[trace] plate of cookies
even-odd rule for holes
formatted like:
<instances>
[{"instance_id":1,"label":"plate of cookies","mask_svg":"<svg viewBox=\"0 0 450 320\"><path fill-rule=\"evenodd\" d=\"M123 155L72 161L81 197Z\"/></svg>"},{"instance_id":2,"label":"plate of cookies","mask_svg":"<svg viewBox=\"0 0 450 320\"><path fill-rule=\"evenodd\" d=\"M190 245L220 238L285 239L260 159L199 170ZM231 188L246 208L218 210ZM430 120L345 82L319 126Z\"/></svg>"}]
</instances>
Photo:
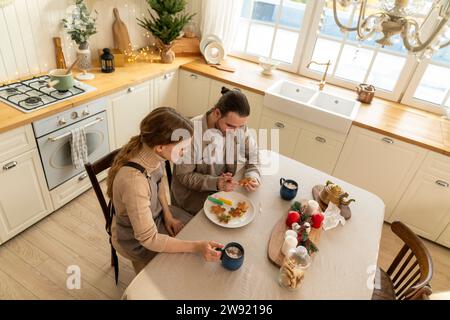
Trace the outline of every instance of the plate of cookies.
<instances>
[{"instance_id":1,"label":"plate of cookies","mask_svg":"<svg viewBox=\"0 0 450 320\"><path fill-rule=\"evenodd\" d=\"M255 218L255 207L248 197L238 192L225 192L221 191L209 196L206 200L203 207L205 214L209 220L218 225L227 228L237 228L242 227L250 223Z\"/></svg>"}]
</instances>

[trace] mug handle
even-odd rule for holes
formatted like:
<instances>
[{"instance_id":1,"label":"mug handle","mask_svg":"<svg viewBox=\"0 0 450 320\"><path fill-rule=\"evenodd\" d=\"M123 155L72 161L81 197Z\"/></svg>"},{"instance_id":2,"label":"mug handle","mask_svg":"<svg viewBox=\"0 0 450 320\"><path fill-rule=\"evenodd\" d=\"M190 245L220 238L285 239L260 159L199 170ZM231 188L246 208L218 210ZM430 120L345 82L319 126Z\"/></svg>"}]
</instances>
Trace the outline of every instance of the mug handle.
<instances>
[{"instance_id":1,"label":"mug handle","mask_svg":"<svg viewBox=\"0 0 450 320\"><path fill-rule=\"evenodd\" d=\"M286 180L284 178L280 178L280 186L282 186L285 182Z\"/></svg>"}]
</instances>

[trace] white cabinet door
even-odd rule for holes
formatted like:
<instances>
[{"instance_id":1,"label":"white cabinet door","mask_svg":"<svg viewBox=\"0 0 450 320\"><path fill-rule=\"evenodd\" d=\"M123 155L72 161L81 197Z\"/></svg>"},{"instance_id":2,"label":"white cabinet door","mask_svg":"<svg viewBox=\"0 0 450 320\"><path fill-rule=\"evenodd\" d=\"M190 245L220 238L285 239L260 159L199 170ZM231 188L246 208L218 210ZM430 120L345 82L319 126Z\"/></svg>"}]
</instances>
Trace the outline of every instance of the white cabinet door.
<instances>
[{"instance_id":1,"label":"white cabinet door","mask_svg":"<svg viewBox=\"0 0 450 320\"><path fill-rule=\"evenodd\" d=\"M384 201L386 208L385 219L389 221L390 215L410 182L413 176L422 162L426 154L425 150L410 144L391 138L360 128L353 126L346 141L333 174L335 176L376 194Z\"/></svg>"},{"instance_id":2,"label":"white cabinet door","mask_svg":"<svg viewBox=\"0 0 450 320\"><path fill-rule=\"evenodd\" d=\"M435 242L450 221L450 158L431 152L430 152L400 201L392 217L393 220L399 220L405 223L417 234Z\"/></svg>"},{"instance_id":3,"label":"white cabinet door","mask_svg":"<svg viewBox=\"0 0 450 320\"><path fill-rule=\"evenodd\" d=\"M344 144L330 137L304 129L302 129L294 152L293 158L298 161L329 174L333 172L335 166L343 145Z\"/></svg>"},{"instance_id":4,"label":"white cabinet door","mask_svg":"<svg viewBox=\"0 0 450 320\"><path fill-rule=\"evenodd\" d=\"M184 70L180 70L179 73L178 102L178 110L184 115L188 117L194 117L203 114L213 106L208 105L211 80L209 78L193 73Z\"/></svg>"},{"instance_id":5,"label":"white cabinet door","mask_svg":"<svg viewBox=\"0 0 450 320\"><path fill-rule=\"evenodd\" d=\"M437 243L438 243L447 247L450 248L450 224L449 224L442 233L439 237L437 241Z\"/></svg>"},{"instance_id":6,"label":"white cabinet door","mask_svg":"<svg viewBox=\"0 0 450 320\"><path fill-rule=\"evenodd\" d=\"M170 107L177 108L178 92L178 71L174 71L163 74L164 75L154 79L154 108L163 107Z\"/></svg>"},{"instance_id":7,"label":"white cabinet door","mask_svg":"<svg viewBox=\"0 0 450 320\"><path fill-rule=\"evenodd\" d=\"M33 149L0 164L0 242L4 242L17 234L52 212L52 207L49 192L47 188L43 171L37 150Z\"/></svg>"},{"instance_id":8,"label":"white cabinet door","mask_svg":"<svg viewBox=\"0 0 450 320\"><path fill-rule=\"evenodd\" d=\"M292 157L294 148L295 147L300 130L300 128L296 126L281 119L278 119L264 114L261 116L260 129L267 129L268 138L271 137L270 129L278 129L279 134L279 149L279 153L288 157ZM273 141L269 138L268 139L270 142L270 149L277 151L273 144L278 142L278 141Z\"/></svg>"},{"instance_id":9,"label":"white cabinet door","mask_svg":"<svg viewBox=\"0 0 450 320\"><path fill-rule=\"evenodd\" d=\"M260 120L263 106L263 95L258 94L238 87L235 87L240 89L241 91L247 98L251 109L250 114L248 121L248 127L254 129L259 129ZM226 87L230 89L234 88L235 86L225 83L214 80L212 80L211 83L209 98L209 104L212 108L216 104L221 97L222 96L221 91L222 87Z\"/></svg>"},{"instance_id":10,"label":"white cabinet door","mask_svg":"<svg viewBox=\"0 0 450 320\"><path fill-rule=\"evenodd\" d=\"M119 148L126 144L132 136L139 134L140 130L140 123L146 115L150 112L152 107L151 98L151 82L147 82L135 87L131 87L111 97L111 105L113 121L112 120L113 126L115 142L115 147Z\"/></svg>"}]
</instances>

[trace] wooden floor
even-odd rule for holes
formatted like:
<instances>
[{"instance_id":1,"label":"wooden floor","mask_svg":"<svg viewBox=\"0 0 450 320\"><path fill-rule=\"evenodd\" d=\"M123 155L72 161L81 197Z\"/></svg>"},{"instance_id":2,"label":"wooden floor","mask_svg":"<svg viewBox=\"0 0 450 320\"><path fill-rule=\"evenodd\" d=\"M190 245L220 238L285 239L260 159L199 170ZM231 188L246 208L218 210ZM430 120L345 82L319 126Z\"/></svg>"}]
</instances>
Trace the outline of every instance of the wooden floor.
<instances>
[{"instance_id":1,"label":"wooden floor","mask_svg":"<svg viewBox=\"0 0 450 320\"><path fill-rule=\"evenodd\" d=\"M120 275L118 287L115 285L113 269L110 265L110 250L105 231L103 218L94 193L90 190L0 247L0 299L120 299L126 287L135 275L130 262L120 258ZM434 294L432 298L445 298L450 299L450 250L426 241L427 246L432 254L435 270L432 286ZM400 248L401 243L390 230L390 226L385 223L380 248L379 266L386 268ZM79 266L81 271L81 289L68 290L66 284L68 275L65 270L72 265Z\"/></svg>"}]
</instances>

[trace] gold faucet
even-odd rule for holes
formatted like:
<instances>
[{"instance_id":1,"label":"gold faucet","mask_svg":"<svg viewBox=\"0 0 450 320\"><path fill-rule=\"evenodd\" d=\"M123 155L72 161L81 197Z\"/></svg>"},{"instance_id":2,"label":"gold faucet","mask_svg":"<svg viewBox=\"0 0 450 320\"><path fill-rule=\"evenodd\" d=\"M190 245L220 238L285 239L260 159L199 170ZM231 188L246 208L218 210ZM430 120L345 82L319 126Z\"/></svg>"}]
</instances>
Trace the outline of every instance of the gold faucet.
<instances>
[{"instance_id":1,"label":"gold faucet","mask_svg":"<svg viewBox=\"0 0 450 320\"><path fill-rule=\"evenodd\" d=\"M326 78L328 71L329 68L331 64L331 62L329 59L328 62L324 63L319 63L315 61L310 61L307 66L308 69L312 63L316 64L317 65L326 65L326 68L322 78L320 82L319 83L319 90L323 90L324 87L326 83Z\"/></svg>"}]
</instances>

